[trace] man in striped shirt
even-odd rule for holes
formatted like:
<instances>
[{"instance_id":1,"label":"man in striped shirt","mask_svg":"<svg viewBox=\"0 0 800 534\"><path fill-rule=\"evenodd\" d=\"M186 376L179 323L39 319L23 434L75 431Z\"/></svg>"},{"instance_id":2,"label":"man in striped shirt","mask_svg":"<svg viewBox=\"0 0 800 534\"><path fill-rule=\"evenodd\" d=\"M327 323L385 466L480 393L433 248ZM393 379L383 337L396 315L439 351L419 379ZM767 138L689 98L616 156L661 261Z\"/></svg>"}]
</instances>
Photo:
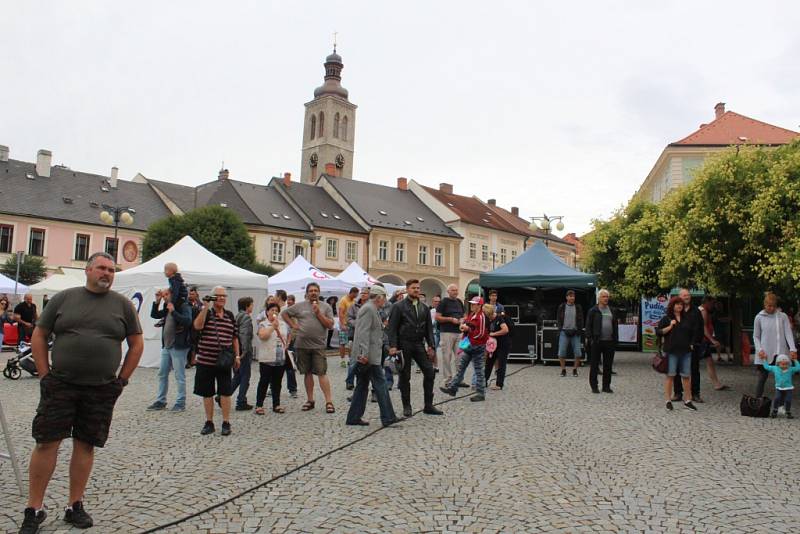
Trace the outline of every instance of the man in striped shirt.
<instances>
[{"instance_id":1,"label":"man in striped shirt","mask_svg":"<svg viewBox=\"0 0 800 534\"><path fill-rule=\"evenodd\" d=\"M221 433L224 437L231 434L231 427L229 422L232 390L232 371L230 367L217 367L217 357L222 348L231 347L235 358L233 367L238 369L240 362L240 351L237 326L233 313L225 308L227 297L226 289L220 285L213 289L211 298L205 297L203 307L194 322L194 328L201 332L197 348L194 393L203 398L206 421L201 431L202 436L215 432L213 420L214 410L214 394L219 396L223 419Z\"/></svg>"}]
</instances>

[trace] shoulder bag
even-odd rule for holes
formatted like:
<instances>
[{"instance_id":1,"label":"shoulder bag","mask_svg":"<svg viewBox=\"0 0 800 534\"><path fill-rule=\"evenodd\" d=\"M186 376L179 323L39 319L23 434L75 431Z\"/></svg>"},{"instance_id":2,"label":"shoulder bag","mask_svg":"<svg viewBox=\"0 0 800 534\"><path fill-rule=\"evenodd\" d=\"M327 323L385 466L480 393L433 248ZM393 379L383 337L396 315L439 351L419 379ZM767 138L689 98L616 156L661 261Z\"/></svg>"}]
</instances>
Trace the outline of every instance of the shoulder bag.
<instances>
[{"instance_id":1,"label":"shoulder bag","mask_svg":"<svg viewBox=\"0 0 800 534\"><path fill-rule=\"evenodd\" d=\"M658 336L657 346L657 350L656 354L652 357L651 361L651 365L654 370L659 373L664 374L668 373L668 356L665 356L662 351L662 336Z\"/></svg>"},{"instance_id":2,"label":"shoulder bag","mask_svg":"<svg viewBox=\"0 0 800 534\"><path fill-rule=\"evenodd\" d=\"M217 318L214 310L209 310L212 315L212 320L215 324L215 331L218 348L218 352L215 367L222 369L229 369L233 366L235 358L233 348L232 346L222 347L217 326Z\"/></svg>"}]
</instances>

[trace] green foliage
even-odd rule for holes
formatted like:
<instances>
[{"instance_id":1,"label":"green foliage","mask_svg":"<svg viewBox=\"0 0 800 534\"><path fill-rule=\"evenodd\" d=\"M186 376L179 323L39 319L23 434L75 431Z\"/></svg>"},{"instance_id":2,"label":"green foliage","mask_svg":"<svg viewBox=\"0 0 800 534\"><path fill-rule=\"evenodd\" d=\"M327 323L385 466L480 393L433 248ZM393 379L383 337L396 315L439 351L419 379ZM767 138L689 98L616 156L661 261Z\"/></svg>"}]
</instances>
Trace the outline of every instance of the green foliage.
<instances>
[{"instance_id":1,"label":"green foliage","mask_svg":"<svg viewBox=\"0 0 800 534\"><path fill-rule=\"evenodd\" d=\"M20 264L19 277L19 283L28 286L38 283L46 277L47 270L43 258L29 255L25 255L23 260ZM15 279L17 266L16 255L11 255L0 268L0 272L11 279Z\"/></svg>"},{"instance_id":2,"label":"green foliage","mask_svg":"<svg viewBox=\"0 0 800 534\"><path fill-rule=\"evenodd\" d=\"M623 219L622 210L620 210L607 221L597 219L592 221L593 230L585 237L585 245L583 262L587 271L597 273L599 285L616 293L624 278L624 266L619 263L619 244L623 229Z\"/></svg>"},{"instance_id":3,"label":"green foliage","mask_svg":"<svg viewBox=\"0 0 800 534\"><path fill-rule=\"evenodd\" d=\"M173 215L151 224L144 238L142 250L144 262L151 259L169 248L187 234L201 245L218 256L240 267L247 269L252 268L255 262L255 252L253 244L246 227L237 215L232 211L219 206L207 206L190 211L183 215Z\"/></svg>"},{"instance_id":4,"label":"green foliage","mask_svg":"<svg viewBox=\"0 0 800 534\"><path fill-rule=\"evenodd\" d=\"M270 276L276 275L278 271L273 267L264 263L259 261L255 261L248 270L260 274Z\"/></svg>"}]
</instances>

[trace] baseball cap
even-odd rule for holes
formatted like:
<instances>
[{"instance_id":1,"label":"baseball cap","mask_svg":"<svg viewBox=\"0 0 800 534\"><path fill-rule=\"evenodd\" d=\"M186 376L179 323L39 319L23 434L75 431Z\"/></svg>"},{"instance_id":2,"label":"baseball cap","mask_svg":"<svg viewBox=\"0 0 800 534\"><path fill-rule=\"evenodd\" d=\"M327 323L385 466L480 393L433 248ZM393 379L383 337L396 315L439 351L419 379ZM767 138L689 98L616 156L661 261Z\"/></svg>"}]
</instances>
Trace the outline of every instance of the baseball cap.
<instances>
[{"instance_id":1,"label":"baseball cap","mask_svg":"<svg viewBox=\"0 0 800 534\"><path fill-rule=\"evenodd\" d=\"M370 287L369 291L370 295L381 296L385 296L387 295L386 291L383 287L376 285L374 285Z\"/></svg>"},{"instance_id":2,"label":"baseball cap","mask_svg":"<svg viewBox=\"0 0 800 534\"><path fill-rule=\"evenodd\" d=\"M476 296L469 301L470 304L484 305L484 300L482 297Z\"/></svg>"}]
</instances>

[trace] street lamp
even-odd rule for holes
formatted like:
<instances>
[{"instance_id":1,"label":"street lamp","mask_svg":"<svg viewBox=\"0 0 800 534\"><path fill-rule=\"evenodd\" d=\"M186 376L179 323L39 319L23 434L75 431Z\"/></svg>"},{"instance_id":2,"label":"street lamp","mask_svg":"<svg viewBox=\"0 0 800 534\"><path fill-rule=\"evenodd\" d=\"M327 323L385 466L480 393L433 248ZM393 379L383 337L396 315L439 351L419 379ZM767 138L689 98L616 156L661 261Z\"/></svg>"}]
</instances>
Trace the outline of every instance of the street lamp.
<instances>
[{"instance_id":1,"label":"street lamp","mask_svg":"<svg viewBox=\"0 0 800 534\"><path fill-rule=\"evenodd\" d=\"M126 225L132 225L134 221L133 215L137 212L129 206L115 206L103 204L104 211L100 212L100 220L105 223L110 225L114 225L114 258L115 266L118 262L118 230L120 222Z\"/></svg>"},{"instance_id":2,"label":"street lamp","mask_svg":"<svg viewBox=\"0 0 800 534\"><path fill-rule=\"evenodd\" d=\"M558 231L563 231L565 227L563 220L563 216L549 216L545 215L538 217L531 217L530 230L536 230L540 229L549 234L555 221L555 229ZM541 223L537 225L537 221L541 221Z\"/></svg>"},{"instance_id":3,"label":"street lamp","mask_svg":"<svg viewBox=\"0 0 800 534\"><path fill-rule=\"evenodd\" d=\"M497 254L496 250L491 252L492 260L492 270L496 269L495 268L495 262Z\"/></svg>"},{"instance_id":4,"label":"street lamp","mask_svg":"<svg viewBox=\"0 0 800 534\"><path fill-rule=\"evenodd\" d=\"M304 249L304 250L312 247L312 241L313 243L313 248L320 248L322 245L322 241L321 243L322 236L312 236L302 240L301 243ZM309 253L309 261L313 264L313 255Z\"/></svg>"}]
</instances>

